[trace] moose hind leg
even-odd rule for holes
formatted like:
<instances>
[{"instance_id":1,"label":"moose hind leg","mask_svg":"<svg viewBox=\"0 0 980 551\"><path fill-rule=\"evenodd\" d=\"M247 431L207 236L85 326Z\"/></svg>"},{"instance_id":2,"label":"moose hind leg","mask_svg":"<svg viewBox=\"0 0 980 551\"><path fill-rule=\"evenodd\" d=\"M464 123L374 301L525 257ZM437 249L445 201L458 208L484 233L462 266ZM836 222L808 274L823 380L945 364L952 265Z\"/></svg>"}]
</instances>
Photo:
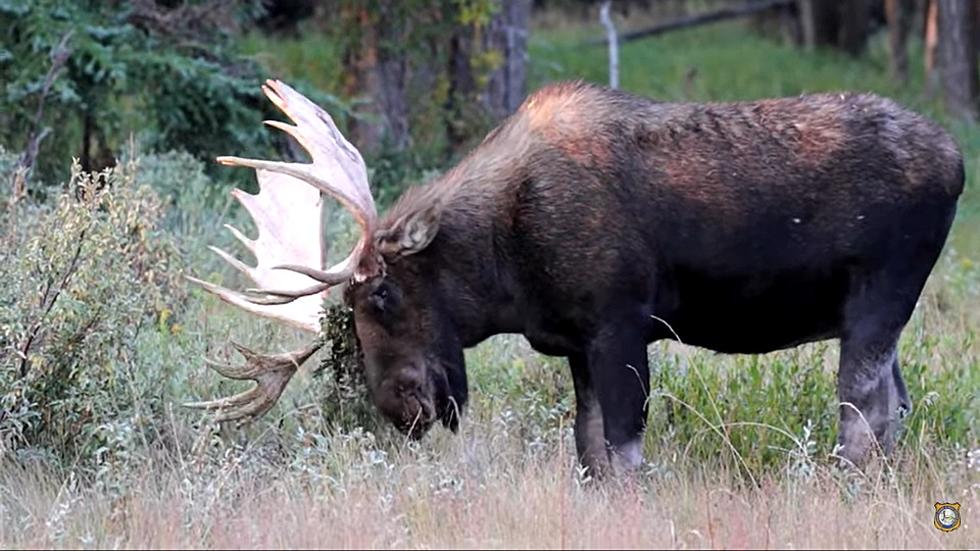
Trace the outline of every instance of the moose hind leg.
<instances>
[{"instance_id":1,"label":"moose hind leg","mask_svg":"<svg viewBox=\"0 0 980 551\"><path fill-rule=\"evenodd\" d=\"M569 362L575 387L576 402L575 435L576 447L579 460L589 475L600 477L609 472L609 467L603 423L602 409L595 391L592 385L587 363L583 355L569 356Z\"/></svg>"},{"instance_id":2,"label":"moose hind leg","mask_svg":"<svg viewBox=\"0 0 980 551\"><path fill-rule=\"evenodd\" d=\"M877 443L887 455L893 447L901 410L910 411L911 406L905 383L900 373L897 355L897 345L901 332L910 318L941 247L934 243L924 243L917 245L909 243L909 256L897 259L873 272L854 273L850 283L851 293L844 307L841 337L838 392L841 403L839 443L842 447L839 455L860 467Z\"/></svg>"},{"instance_id":3,"label":"moose hind leg","mask_svg":"<svg viewBox=\"0 0 980 551\"><path fill-rule=\"evenodd\" d=\"M893 381L898 402L897 406L898 410L899 418L903 418L911 413L911 401L903 378L900 369L898 358L896 353L892 367Z\"/></svg>"},{"instance_id":4,"label":"moose hind leg","mask_svg":"<svg viewBox=\"0 0 980 551\"><path fill-rule=\"evenodd\" d=\"M895 417L898 404L896 388L892 375L892 365L896 351L894 346L888 349L870 350L855 344L842 344L841 362L838 389L841 406L839 443L841 447L839 454L849 462L859 466L864 463L877 442L886 453L891 449L895 424Z\"/></svg>"},{"instance_id":5,"label":"moose hind leg","mask_svg":"<svg viewBox=\"0 0 980 551\"><path fill-rule=\"evenodd\" d=\"M877 315L868 315L852 321L846 328L841 339L838 393L841 404L839 440L841 457L855 465L861 466L878 444L884 453L889 453L893 446L900 408L908 408L909 402L904 382L898 369L897 342L908 315L890 319Z\"/></svg>"}]
</instances>

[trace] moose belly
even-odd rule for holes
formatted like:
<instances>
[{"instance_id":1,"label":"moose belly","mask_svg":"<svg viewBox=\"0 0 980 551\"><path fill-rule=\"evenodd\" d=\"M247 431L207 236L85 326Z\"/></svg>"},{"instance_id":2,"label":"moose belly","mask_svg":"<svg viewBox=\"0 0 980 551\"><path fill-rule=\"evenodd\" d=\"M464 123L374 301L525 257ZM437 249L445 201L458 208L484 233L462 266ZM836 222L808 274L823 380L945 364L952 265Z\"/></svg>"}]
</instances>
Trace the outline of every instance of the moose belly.
<instances>
[{"instance_id":1,"label":"moose belly","mask_svg":"<svg viewBox=\"0 0 980 551\"><path fill-rule=\"evenodd\" d=\"M727 353L762 353L794 346L799 344L838 336L842 308L847 288L847 272L842 268L822 270L803 269L720 276L691 270L675 270L668 279L657 287L657 316L670 324L673 334L654 318L655 335L659 338L677 338L684 343Z\"/></svg>"}]
</instances>

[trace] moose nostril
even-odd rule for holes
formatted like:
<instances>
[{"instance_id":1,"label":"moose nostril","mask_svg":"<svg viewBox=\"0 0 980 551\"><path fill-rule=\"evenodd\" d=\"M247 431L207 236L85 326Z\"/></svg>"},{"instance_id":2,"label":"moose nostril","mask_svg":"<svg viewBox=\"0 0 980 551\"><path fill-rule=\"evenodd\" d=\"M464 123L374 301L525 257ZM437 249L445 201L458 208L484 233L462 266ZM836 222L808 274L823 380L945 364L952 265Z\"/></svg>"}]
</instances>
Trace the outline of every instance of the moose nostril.
<instances>
[{"instance_id":1,"label":"moose nostril","mask_svg":"<svg viewBox=\"0 0 980 551\"><path fill-rule=\"evenodd\" d=\"M403 394L421 394L422 388L422 382L420 378L414 374L404 374L399 377L399 381L397 387L399 392Z\"/></svg>"},{"instance_id":2,"label":"moose nostril","mask_svg":"<svg viewBox=\"0 0 980 551\"><path fill-rule=\"evenodd\" d=\"M417 383L400 383L397 388L399 394L404 395L408 395L419 394L421 391L421 385Z\"/></svg>"}]
</instances>

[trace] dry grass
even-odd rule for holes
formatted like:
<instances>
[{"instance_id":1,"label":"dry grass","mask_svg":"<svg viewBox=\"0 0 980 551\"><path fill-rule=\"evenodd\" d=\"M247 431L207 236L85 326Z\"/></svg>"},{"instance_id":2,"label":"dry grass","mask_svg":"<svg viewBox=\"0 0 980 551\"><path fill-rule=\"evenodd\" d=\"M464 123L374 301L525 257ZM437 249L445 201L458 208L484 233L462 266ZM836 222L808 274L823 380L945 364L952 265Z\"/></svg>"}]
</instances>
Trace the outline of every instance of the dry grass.
<instances>
[{"instance_id":1,"label":"dry grass","mask_svg":"<svg viewBox=\"0 0 980 551\"><path fill-rule=\"evenodd\" d=\"M576 471L569 430L537 449L530 449L503 428L470 426L462 436L436 435L428 445L384 445L360 434L321 440L307 436L308 447L288 464L276 458L274 441L227 452L222 462L197 461L192 453L170 452L154 459L137 472L103 473L94 485L80 484L71 476L44 474L31 466L7 467L0 475L0 548L90 547L165 548L488 548L971 548L979 542L974 513L980 492L977 465L955 464L952 472L933 472L927 465L896 476L885 466L874 476L838 473L815 460L812 471L760 476L757 487L723 465L701 466L679 463L651 467L632 481L595 484ZM959 531L945 535L931 525L934 501L962 501L965 521Z\"/></svg>"}]
</instances>

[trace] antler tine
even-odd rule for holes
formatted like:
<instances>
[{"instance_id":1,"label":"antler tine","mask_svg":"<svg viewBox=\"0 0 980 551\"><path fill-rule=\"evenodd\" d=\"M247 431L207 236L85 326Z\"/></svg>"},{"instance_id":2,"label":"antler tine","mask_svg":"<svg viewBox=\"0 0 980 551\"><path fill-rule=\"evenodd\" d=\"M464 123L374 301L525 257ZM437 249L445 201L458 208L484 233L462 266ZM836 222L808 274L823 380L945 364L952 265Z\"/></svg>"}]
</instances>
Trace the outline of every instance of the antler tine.
<instances>
[{"instance_id":1,"label":"antler tine","mask_svg":"<svg viewBox=\"0 0 980 551\"><path fill-rule=\"evenodd\" d=\"M246 289L246 293L253 296L246 296L246 299L254 304L263 305L276 305L287 304L299 298L320 293L330 288L334 283L327 282L314 285L310 287L294 291L276 290L271 290L252 288Z\"/></svg>"},{"instance_id":2,"label":"antler tine","mask_svg":"<svg viewBox=\"0 0 980 551\"><path fill-rule=\"evenodd\" d=\"M317 140L309 140L309 136L297 129L308 128L326 129L333 141L346 156L350 163L341 163L352 185L351 191L357 196L359 204L370 219L376 218L376 210L368 183L365 164L360 153L341 133L330 115L289 86L277 80L267 80L262 90L276 106L290 117L298 126L293 127L277 121L266 121L266 124L285 130L298 139L305 148L313 154L316 145L323 145Z\"/></svg>"},{"instance_id":3,"label":"antler tine","mask_svg":"<svg viewBox=\"0 0 980 551\"><path fill-rule=\"evenodd\" d=\"M280 129L296 139L310 153L313 163L289 163L226 156L218 158L218 162L226 165L243 166L286 174L305 181L322 191L337 198L354 216L367 235L373 230L377 219L377 214L367 177L367 170L361 155L340 132L331 117L312 102L282 82L270 80L263 86L266 96L296 124L292 125L277 121L265 121L267 125Z\"/></svg>"},{"instance_id":4,"label":"antler tine","mask_svg":"<svg viewBox=\"0 0 980 551\"><path fill-rule=\"evenodd\" d=\"M366 225L369 221L373 224L373 219L368 213L373 207L373 203L369 206L363 204L363 200L351 193L346 189L330 185L319 175L315 165L310 164L250 159L232 156L222 156L217 158L217 162L229 166L249 167L258 170L266 170L288 175L310 183L318 189L335 197L351 211L362 226Z\"/></svg>"},{"instance_id":5,"label":"antler tine","mask_svg":"<svg viewBox=\"0 0 980 551\"><path fill-rule=\"evenodd\" d=\"M259 417L271 409L298 368L321 347L322 343L318 340L302 349L281 354L267 355L258 354L239 344L232 342L232 344L246 360L246 365L236 366L205 359L207 365L225 377L239 380L250 379L257 384L250 389L228 397L208 401L185 403L184 407L196 409L221 410L214 420L220 422L240 420Z\"/></svg>"},{"instance_id":6,"label":"antler tine","mask_svg":"<svg viewBox=\"0 0 980 551\"><path fill-rule=\"evenodd\" d=\"M257 286L242 293L192 277L187 278L227 302L250 312L282 321L310 332L319 333L322 302L328 289L350 278L361 265L365 276L382 266L376 262L361 262L363 255L369 251L377 216L367 179L367 171L360 153L343 137L329 115L287 85L277 81L268 81L263 88L266 94L296 125L273 121L266 123L292 135L310 154L313 163L288 163L230 157L218 157L221 164L255 168L260 191L254 196L237 189L232 192L254 221L259 233L253 240L232 225L225 226L254 255L257 262L253 267L221 249L212 246L213 251L250 278ZM284 354L261 355L235 344L247 363L240 367L208 361L209 365L221 374L236 379L252 379L257 383L253 388L230 397L184 405L194 408L220 410L216 420L223 421L258 417L271 408L298 367L322 345L318 341L301 350ZM363 231L357 243L345 259L324 271L321 192L335 197L351 212Z\"/></svg>"},{"instance_id":7,"label":"antler tine","mask_svg":"<svg viewBox=\"0 0 980 551\"><path fill-rule=\"evenodd\" d=\"M273 306L284 306L295 301L297 297L281 302L268 301L264 302L258 297L249 296L203 280L192 276L185 276L186 279L200 286L225 302L252 313L280 321L299 329L314 333L319 332L319 305L314 309L308 308L306 304L297 304L295 308L273 308Z\"/></svg>"},{"instance_id":8,"label":"antler tine","mask_svg":"<svg viewBox=\"0 0 980 551\"><path fill-rule=\"evenodd\" d=\"M289 176L258 170L260 194L252 195L235 188L231 193L247 211L259 229L258 237L254 241L232 226L226 225L230 232L252 252L258 261L256 266L250 266L218 247L209 247L232 266L246 275L261 288L284 289L294 294L289 300L280 297L274 301L254 293L244 294L192 277L187 278L228 303L253 313L285 322L295 327L314 333L319 331L319 314L323 299L321 295L328 287L318 285L311 288L308 277L275 269L282 264L323 265L322 236L320 231L322 204L319 192L305 183ZM310 238L296 239L296 233L308 233Z\"/></svg>"},{"instance_id":9,"label":"antler tine","mask_svg":"<svg viewBox=\"0 0 980 551\"><path fill-rule=\"evenodd\" d=\"M317 267L286 265L280 268L302 273L324 283L344 281L353 274L360 258L369 251L371 236L377 220L376 208L368 184L366 167L360 153L344 138L329 115L289 86L279 81L270 80L262 87L268 98L296 124L292 125L278 121L265 121L267 125L280 129L295 138L310 154L313 163L277 162L228 156L218 157L218 162L227 165L248 167L285 174L304 181L337 199L352 213L362 230L362 235L349 256L325 271Z\"/></svg>"}]
</instances>

